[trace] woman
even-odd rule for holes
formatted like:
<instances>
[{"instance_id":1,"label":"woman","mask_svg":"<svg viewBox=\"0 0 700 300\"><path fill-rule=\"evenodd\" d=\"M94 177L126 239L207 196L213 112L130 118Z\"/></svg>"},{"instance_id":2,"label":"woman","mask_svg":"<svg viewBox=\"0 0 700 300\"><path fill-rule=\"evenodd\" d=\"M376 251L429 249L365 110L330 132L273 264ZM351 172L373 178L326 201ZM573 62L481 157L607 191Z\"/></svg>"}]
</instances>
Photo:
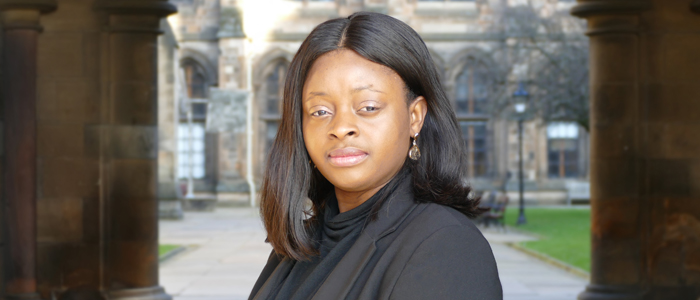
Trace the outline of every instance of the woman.
<instances>
[{"instance_id":1,"label":"woman","mask_svg":"<svg viewBox=\"0 0 700 300\"><path fill-rule=\"evenodd\" d=\"M261 194L261 211L270 242L274 250L253 289L251 299L502 299L502 291L494 258L488 243L468 218L479 214L478 201L470 198L470 189L465 183L465 150L454 112L440 84L437 70L425 45L415 31L399 20L380 14L363 12L325 22L314 29L302 44L288 71L284 91L283 118L269 157Z\"/></svg>"}]
</instances>

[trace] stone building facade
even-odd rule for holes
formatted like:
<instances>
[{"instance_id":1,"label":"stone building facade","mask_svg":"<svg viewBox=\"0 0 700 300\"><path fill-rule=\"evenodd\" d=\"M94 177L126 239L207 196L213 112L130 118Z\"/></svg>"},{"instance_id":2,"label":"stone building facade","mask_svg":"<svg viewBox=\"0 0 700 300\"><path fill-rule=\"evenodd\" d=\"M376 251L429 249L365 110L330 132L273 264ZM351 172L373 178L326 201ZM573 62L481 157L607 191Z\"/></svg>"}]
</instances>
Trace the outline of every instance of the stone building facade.
<instances>
[{"instance_id":1,"label":"stone building facade","mask_svg":"<svg viewBox=\"0 0 700 300\"><path fill-rule=\"evenodd\" d=\"M187 194L187 178L192 178L193 194L214 196L222 200L247 198L252 185L258 190L267 153L280 119L280 101L286 69L304 38L316 25L328 19L345 16L357 11L371 11L389 14L409 24L422 36L442 74L443 83L455 106L469 151L471 183L479 190L498 188L504 181L509 191L517 190L518 151L517 144L517 122L487 110L490 95L479 94L490 81L482 79L489 68L496 68L499 58L496 50L504 47L508 37L492 33L494 10L505 5L519 5L518 1L493 0L483 1L355 0L328 1L306 0L245 1L239 0L173 0L180 13L167 18L179 44L179 83L186 85L181 94L204 99L188 106L186 97L160 101L179 101L181 112L180 125L167 127L179 128L182 132L168 135L186 142L188 128L196 128L199 148L179 152L180 158L178 178L180 195ZM545 203L562 203L567 196L565 182L570 181L585 181L587 177L588 137L586 130L574 124L549 124L536 118L525 122L524 139L524 162L527 200ZM551 10L568 11L573 3L569 1L540 1L538 5L549 6ZM204 111L206 102L209 108L201 118L188 123L185 111L190 107ZM236 109L230 107L234 101L243 106ZM195 170L191 176L181 170ZM247 121L253 127L247 132ZM188 74L196 72L196 78ZM160 168L172 168L168 164Z\"/></svg>"}]
</instances>

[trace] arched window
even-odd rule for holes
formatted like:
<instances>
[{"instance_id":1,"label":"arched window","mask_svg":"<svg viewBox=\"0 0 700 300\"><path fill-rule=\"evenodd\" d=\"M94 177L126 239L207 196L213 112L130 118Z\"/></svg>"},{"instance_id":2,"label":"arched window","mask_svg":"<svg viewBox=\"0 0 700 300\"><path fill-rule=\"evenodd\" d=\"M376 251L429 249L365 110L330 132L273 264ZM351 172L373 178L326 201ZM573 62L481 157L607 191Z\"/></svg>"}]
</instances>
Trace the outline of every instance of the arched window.
<instances>
[{"instance_id":1,"label":"arched window","mask_svg":"<svg viewBox=\"0 0 700 300\"><path fill-rule=\"evenodd\" d=\"M487 85L486 80L488 75L487 70L484 65L471 59L465 66L462 71L458 76L456 80L456 111L458 115L487 114Z\"/></svg>"},{"instance_id":2,"label":"arched window","mask_svg":"<svg viewBox=\"0 0 700 300\"><path fill-rule=\"evenodd\" d=\"M188 93L190 98L206 98L205 85L205 78L203 73L198 70L195 70L195 66L191 65L185 66L185 71L187 80L188 88Z\"/></svg>"},{"instance_id":3,"label":"arched window","mask_svg":"<svg viewBox=\"0 0 700 300\"><path fill-rule=\"evenodd\" d=\"M271 73L267 76L266 81L266 85L265 98L266 102L265 109L265 113L271 115L280 115L280 107L282 96L284 81L284 77L286 73L286 64L283 62L278 62L273 68Z\"/></svg>"},{"instance_id":4,"label":"arched window","mask_svg":"<svg viewBox=\"0 0 700 300\"><path fill-rule=\"evenodd\" d=\"M455 83L455 104L456 112L467 148L469 177L482 177L488 175L489 169L489 147L488 108L487 69L483 64L473 59L469 59L456 78Z\"/></svg>"},{"instance_id":5,"label":"arched window","mask_svg":"<svg viewBox=\"0 0 700 300\"><path fill-rule=\"evenodd\" d=\"M204 69L199 63L192 59L186 59L181 64L182 71L179 76L183 76L186 89L186 94L181 99L181 103L179 113L180 124L178 130L178 159L179 163L178 172L178 178L188 178L201 179L205 177L206 156L205 141L205 127L207 115L208 95L208 84Z\"/></svg>"},{"instance_id":6,"label":"arched window","mask_svg":"<svg viewBox=\"0 0 700 300\"><path fill-rule=\"evenodd\" d=\"M189 178L190 176L195 179L199 179L204 178L205 174L205 128L203 123L194 123L190 124L186 123L180 123L178 127L178 178Z\"/></svg>"},{"instance_id":7,"label":"arched window","mask_svg":"<svg viewBox=\"0 0 700 300\"><path fill-rule=\"evenodd\" d=\"M562 122L554 122L547 125L548 157L548 176L551 178L566 178L577 177L580 175L579 168L579 128L576 123Z\"/></svg>"},{"instance_id":8,"label":"arched window","mask_svg":"<svg viewBox=\"0 0 700 300\"><path fill-rule=\"evenodd\" d=\"M263 95L262 99L264 103L261 103L261 119L264 123L264 148L263 159L266 159L278 130L281 117L281 109L283 96L284 82L287 69L287 62L282 60L272 63L270 68L267 69L268 72L264 78L264 85L262 88Z\"/></svg>"},{"instance_id":9,"label":"arched window","mask_svg":"<svg viewBox=\"0 0 700 300\"><path fill-rule=\"evenodd\" d=\"M182 65L183 73L186 86L187 97L190 101L192 116L193 120L203 122L206 120L208 91L208 86L204 69L200 64L193 60L185 60ZM180 120L187 120L187 106L182 106L180 113Z\"/></svg>"}]
</instances>

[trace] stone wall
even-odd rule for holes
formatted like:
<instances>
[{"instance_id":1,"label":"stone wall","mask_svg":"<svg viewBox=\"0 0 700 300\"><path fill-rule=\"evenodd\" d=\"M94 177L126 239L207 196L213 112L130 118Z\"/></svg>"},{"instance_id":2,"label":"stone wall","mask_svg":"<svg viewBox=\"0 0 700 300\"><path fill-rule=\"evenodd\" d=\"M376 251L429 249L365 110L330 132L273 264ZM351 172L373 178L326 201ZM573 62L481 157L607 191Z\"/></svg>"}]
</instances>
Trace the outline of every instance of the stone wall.
<instances>
[{"instance_id":1,"label":"stone wall","mask_svg":"<svg viewBox=\"0 0 700 300\"><path fill-rule=\"evenodd\" d=\"M177 83L177 73L179 69L179 56L178 45L172 29L166 20L162 20L160 26L164 34L158 37L158 197L160 201L160 216L167 218L182 218L182 209L180 204L181 190L177 180L178 154L178 139L177 132L179 121L179 97L181 85Z\"/></svg>"},{"instance_id":2,"label":"stone wall","mask_svg":"<svg viewBox=\"0 0 700 300\"><path fill-rule=\"evenodd\" d=\"M9 107L21 114L21 118L4 119L6 132L3 138L5 149L26 149L17 156L35 165L12 164L3 166L3 182L17 182L21 193L3 193L3 207L13 209L1 218L10 248L2 248L3 261L12 265L2 265L4 289L0 298L45 299L102 299L106 295L111 299L170 299L158 285L157 201L158 157L157 47L160 19L176 10L172 5L158 0L42 1L1 1L0 6L5 24L4 39L13 38L13 44L3 44L3 74L12 73L13 77L3 77L3 107ZM14 139L20 132L22 140ZM13 83L19 77L21 82Z\"/></svg>"},{"instance_id":3,"label":"stone wall","mask_svg":"<svg viewBox=\"0 0 700 300\"><path fill-rule=\"evenodd\" d=\"M107 20L94 12L91 6L79 1L59 1L57 11L42 17L43 32L39 37L37 90L38 138L38 157L39 179L37 206L38 229L37 236L38 290L44 298L64 292L60 286L70 287L85 286L95 289L100 287L102 242L104 223L100 216L105 204L101 194L100 134L102 127L103 113L111 110L103 106L102 81L102 56L103 34L100 29L107 26Z\"/></svg>"},{"instance_id":4,"label":"stone wall","mask_svg":"<svg viewBox=\"0 0 700 300\"><path fill-rule=\"evenodd\" d=\"M246 179L245 159L246 131L246 110L249 93L242 91L212 89L209 105L209 110L217 113L212 115L208 118L206 127L208 132L215 133L218 140L218 166L216 175L218 179L216 190L217 193L246 193L250 191Z\"/></svg>"}]
</instances>

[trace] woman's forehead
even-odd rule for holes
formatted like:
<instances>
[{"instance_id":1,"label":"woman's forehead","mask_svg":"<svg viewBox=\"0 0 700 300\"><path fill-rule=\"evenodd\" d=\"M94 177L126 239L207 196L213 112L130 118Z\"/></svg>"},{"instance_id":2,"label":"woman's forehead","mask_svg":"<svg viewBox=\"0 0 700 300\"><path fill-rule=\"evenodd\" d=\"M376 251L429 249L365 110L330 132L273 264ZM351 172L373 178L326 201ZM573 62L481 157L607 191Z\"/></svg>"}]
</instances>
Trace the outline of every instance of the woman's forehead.
<instances>
[{"instance_id":1,"label":"woman's forehead","mask_svg":"<svg viewBox=\"0 0 700 300\"><path fill-rule=\"evenodd\" d=\"M307 75L304 85L304 93L319 93L324 91L316 91L317 88L326 89L334 88L340 83L349 92L355 92L363 90L376 91L381 91L389 85L399 84L399 87L403 88L403 82L400 76L394 71L388 67L371 61L351 50L343 49L330 52L323 55L315 61ZM308 90L312 86L314 90Z\"/></svg>"}]
</instances>

